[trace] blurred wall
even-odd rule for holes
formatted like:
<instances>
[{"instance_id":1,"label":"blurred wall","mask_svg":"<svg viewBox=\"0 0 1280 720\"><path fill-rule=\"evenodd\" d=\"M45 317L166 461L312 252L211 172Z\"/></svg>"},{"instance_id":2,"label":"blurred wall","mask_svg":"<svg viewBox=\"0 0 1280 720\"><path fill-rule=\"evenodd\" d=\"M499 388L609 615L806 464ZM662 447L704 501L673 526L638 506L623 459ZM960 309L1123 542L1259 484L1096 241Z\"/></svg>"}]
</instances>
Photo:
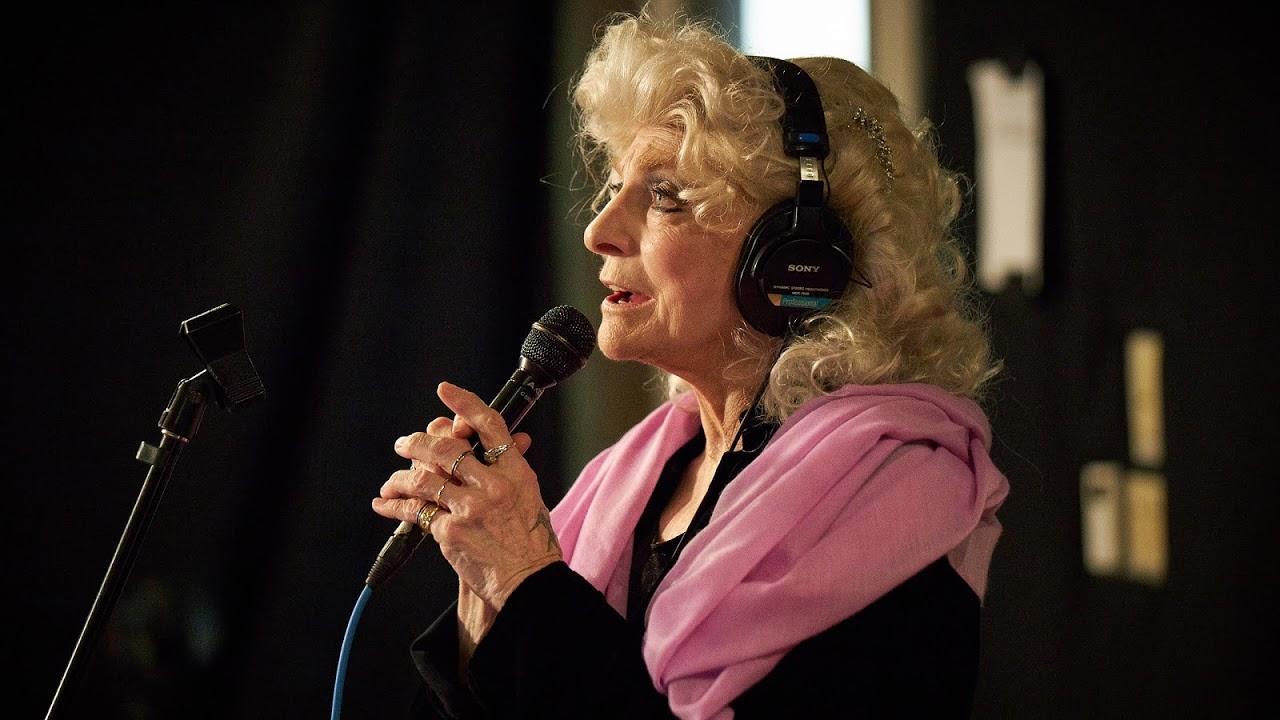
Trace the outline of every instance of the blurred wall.
<instances>
[{"instance_id":1,"label":"blurred wall","mask_svg":"<svg viewBox=\"0 0 1280 720\"><path fill-rule=\"evenodd\" d=\"M1270 269L1278 235L1269 197L1276 151L1267 104L1273 94L1266 25L1257 13L1054 2L983 2L934 2L928 17L932 116L947 160L974 177L974 115L965 73L975 60L997 59L1016 71L1030 59L1044 71L1045 164L1044 287L1039 293L1018 282L986 295L998 351L1008 365L992 409L997 461L1013 482L984 615L984 662L977 702L978 717L1093 718L1250 717L1266 705L1264 668L1275 653L1274 482L1267 449L1275 418L1270 337L1278 295ZM1160 584L1089 573L1083 567L1080 470L1095 460L1135 466L1128 438L1124 345L1134 329L1153 329L1163 337L1164 461L1159 468L1167 485L1168 574ZM975 214L962 224L969 243L980 243ZM972 208L990 197L979 183Z\"/></svg>"}]
</instances>

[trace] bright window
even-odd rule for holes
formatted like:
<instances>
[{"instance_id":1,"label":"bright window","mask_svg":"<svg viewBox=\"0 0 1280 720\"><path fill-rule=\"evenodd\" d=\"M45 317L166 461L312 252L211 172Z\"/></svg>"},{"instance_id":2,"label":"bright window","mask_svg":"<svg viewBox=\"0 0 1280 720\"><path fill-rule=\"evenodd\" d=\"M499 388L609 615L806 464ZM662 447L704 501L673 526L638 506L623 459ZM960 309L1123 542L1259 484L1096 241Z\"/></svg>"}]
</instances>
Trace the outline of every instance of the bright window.
<instances>
[{"instance_id":1,"label":"bright window","mask_svg":"<svg viewBox=\"0 0 1280 720\"><path fill-rule=\"evenodd\" d=\"M870 0L740 0L739 15L742 51L751 54L783 58L829 56L847 59L870 71Z\"/></svg>"}]
</instances>

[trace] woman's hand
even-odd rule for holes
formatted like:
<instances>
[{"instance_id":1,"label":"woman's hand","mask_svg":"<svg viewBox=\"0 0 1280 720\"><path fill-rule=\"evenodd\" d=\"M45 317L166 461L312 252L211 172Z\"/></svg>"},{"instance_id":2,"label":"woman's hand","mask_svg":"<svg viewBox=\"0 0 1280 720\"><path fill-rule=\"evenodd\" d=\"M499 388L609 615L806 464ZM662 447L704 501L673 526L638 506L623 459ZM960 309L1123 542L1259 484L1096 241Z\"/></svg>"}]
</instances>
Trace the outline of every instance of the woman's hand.
<instances>
[{"instance_id":1,"label":"woman's hand","mask_svg":"<svg viewBox=\"0 0 1280 720\"><path fill-rule=\"evenodd\" d=\"M426 502L440 505L428 528L462 583L496 614L510 594L527 576L563 558L550 523L549 513L541 497L537 477L523 456L532 442L526 433L511 434L500 414L473 393L444 382L437 389L441 401L458 415L451 421L440 417L424 431L397 439L394 451L412 462L412 468L392 473L373 502L374 512L392 519L414 522ZM485 448L495 451L506 446L488 466L470 453L473 433Z\"/></svg>"}]
</instances>

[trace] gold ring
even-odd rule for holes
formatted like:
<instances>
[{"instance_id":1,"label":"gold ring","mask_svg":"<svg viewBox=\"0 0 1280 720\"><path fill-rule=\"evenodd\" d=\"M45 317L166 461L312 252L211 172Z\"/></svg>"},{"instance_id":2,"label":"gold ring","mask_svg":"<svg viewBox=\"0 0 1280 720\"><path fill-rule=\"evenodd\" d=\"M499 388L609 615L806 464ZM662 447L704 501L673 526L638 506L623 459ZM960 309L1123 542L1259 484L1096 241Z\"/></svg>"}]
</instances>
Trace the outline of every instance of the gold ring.
<instances>
[{"instance_id":1,"label":"gold ring","mask_svg":"<svg viewBox=\"0 0 1280 720\"><path fill-rule=\"evenodd\" d=\"M472 454L472 450L466 450L458 455L452 462L449 472L449 477L456 479L455 473L457 468L462 460L467 456Z\"/></svg>"},{"instance_id":2,"label":"gold ring","mask_svg":"<svg viewBox=\"0 0 1280 720\"><path fill-rule=\"evenodd\" d=\"M510 449L511 445L509 444L503 444L487 450L484 452L484 464L489 465L493 464L505 452Z\"/></svg>"},{"instance_id":3,"label":"gold ring","mask_svg":"<svg viewBox=\"0 0 1280 720\"><path fill-rule=\"evenodd\" d=\"M417 525L421 528L424 534L430 534L429 530L431 522L439 508L439 506L428 502L423 505L418 512L416 516ZM424 516L424 511L427 514Z\"/></svg>"}]
</instances>

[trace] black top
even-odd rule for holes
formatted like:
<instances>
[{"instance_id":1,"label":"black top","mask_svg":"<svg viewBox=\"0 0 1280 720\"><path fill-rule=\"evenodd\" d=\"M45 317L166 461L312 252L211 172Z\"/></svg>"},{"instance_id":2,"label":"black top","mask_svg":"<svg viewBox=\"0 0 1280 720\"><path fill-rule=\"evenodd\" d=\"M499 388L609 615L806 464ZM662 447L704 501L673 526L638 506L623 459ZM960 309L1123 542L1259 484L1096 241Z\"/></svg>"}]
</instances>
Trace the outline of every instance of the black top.
<instances>
[{"instance_id":1,"label":"black top","mask_svg":"<svg viewBox=\"0 0 1280 720\"><path fill-rule=\"evenodd\" d=\"M657 586L673 565L686 536L691 537L701 528L693 527L667 541L659 541L659 523L661 514L674 494L685 468L705 448L705 435L701 432L678 450L666 464L639 520L634 535L630 577L628 591L627 620L643 633L647 608Z\"/></svg>"},{"instance_id":2,"label":"black top","mask_svg":"<svg viewBox=\"0 0 1280 720\"><path fill-rule=\"evenodd\" d=\"M686 543L709 523L712 512L725 487L759 454L777 429L779 425L764 421L757 414L745 421L740 435L743 449L726 452L721 458L709 487L686 531L665 541L659 541L659 524L661 514L674 495L684 471L705 447L705 434L700 430L668 460L639 520L634 534L632 563L628 592L628 621L642 631L645 625L645 613L658 584L672 567Z\"/></svg>"},{"instance_id":3,"label":"black top","mask_svg":"<svg viewBox=\"0 0 1280 720\"><path fill-rule=\"evenodd\" d=\"M561 561L537 572L518 585L474 653L466 686L458 677L456 603L413 643L411 653L425 682L413 712L419 718L672 718L665 696L655 690L640 652L645 612L654 590L690 537L705 527L722 489L757 454L777 426L753 425L744 431L744 451L725 453L708 493L685 534L656 544L657 522L689 462L701 451L705 440L700 433L670 458L636 528L627 618L621 617L598 591ZM977 675L980 601L944 556L852 617L793 648L768 675L733 702L735 718L969 717Z\"/></svg>"}]
</instances>

